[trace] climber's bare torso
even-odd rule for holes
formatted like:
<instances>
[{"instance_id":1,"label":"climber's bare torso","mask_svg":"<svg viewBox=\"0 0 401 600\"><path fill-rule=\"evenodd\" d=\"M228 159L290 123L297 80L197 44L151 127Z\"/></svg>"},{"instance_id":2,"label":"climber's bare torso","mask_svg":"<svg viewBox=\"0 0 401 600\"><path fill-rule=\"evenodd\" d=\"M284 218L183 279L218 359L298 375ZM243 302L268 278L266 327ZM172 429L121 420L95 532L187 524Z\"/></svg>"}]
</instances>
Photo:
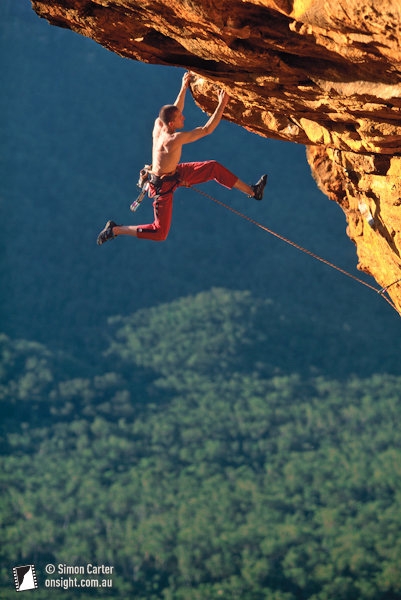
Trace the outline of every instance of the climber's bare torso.
<instances>
[{"instance_id":1,"label":"climber's bare torso","mask_svg":"<svg viewBox=\"0 0 401 600\"><path fill-rule=\"evenodd\" d=\"M174 104L176 109L170 119L166 122L159 117L155 121L153 132L152 169L153 173L159 176L174 173L181 158L182 149L182 145L196 141L203 137L212 133L220 121L225 107L229 100L228 95L223 91L219 91L219 103L214 113L204 126L196 128L190 131L178 131L183 129L185 120L183 113L185 97L186 91L190 82L191 73L186 73L183 78L181 89Z\"/></svg>"},{"instance_id":2,"label":"climber's bare torso","mask_svg":"<svg viewBox=\"0 0 401 600\"><path fill-rule=\"evenodd\" d=\"M166 174L174 173L181 158L183 141L180 134L163 123L160 118L157 118L154 125L153 134L152 169L153 173L159 176ZM178 127L181 122L183 127L184 115L177 109L177 114L176 119Z\"/></svg>"}]
</instances>

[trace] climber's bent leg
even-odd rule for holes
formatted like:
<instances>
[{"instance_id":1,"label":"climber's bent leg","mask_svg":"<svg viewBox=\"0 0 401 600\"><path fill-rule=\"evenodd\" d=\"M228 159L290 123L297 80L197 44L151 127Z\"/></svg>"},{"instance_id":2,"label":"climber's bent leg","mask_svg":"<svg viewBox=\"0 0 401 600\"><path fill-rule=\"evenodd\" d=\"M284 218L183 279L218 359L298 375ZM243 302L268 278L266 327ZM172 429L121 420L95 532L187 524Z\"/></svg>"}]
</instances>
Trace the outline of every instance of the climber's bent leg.
<instances>
[{"instance_id":1,"label":"climber's bent leg","mask_svg":"<svg viewBox=\"0 0 401 600\"><path fill-rule=\"evenodd\" d=\"M137 226L130 226L118 225L113 227L113 234L116 238L116 236L125 235L130 235L136 237L137 237Z\"/></svg>"},{"instance_id":2,"label":"climber's bent leg","mask_svg":"<svg viewBox=\"0 0 401 600\"><path fill-rule=\"evenodd\" d=\"M173 194L171 193L160 197L157 197L153 203L154 213L154 223L149 224L134 226L135 232L136 233L130 234L142 239L147 239L160 242L166 240L170 229L172 217L173 203Z\"/></svg>"}]
</instances>

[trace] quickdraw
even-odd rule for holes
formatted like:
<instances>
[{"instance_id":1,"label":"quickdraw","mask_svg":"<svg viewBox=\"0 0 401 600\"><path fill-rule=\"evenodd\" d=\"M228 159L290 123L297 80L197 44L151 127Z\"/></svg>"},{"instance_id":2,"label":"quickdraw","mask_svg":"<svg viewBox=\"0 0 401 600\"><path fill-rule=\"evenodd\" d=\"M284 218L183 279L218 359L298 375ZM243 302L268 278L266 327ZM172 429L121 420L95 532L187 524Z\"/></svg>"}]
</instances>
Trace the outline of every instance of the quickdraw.
<instances>
[{"instance_id":1,"label":"quickdraw","mask_svg":"<svg viewBox=\"0 0 401 600\"><path fill-rule=\"evenodd\" d=\"M145 165L140 171L138 180L137 185L141 190L139 194L135 200L131 203L130 208L131 211L134 212L138 209L140 205L148 191L149 187L149 184L151 165Z\"/></svg>"}]
</instances>

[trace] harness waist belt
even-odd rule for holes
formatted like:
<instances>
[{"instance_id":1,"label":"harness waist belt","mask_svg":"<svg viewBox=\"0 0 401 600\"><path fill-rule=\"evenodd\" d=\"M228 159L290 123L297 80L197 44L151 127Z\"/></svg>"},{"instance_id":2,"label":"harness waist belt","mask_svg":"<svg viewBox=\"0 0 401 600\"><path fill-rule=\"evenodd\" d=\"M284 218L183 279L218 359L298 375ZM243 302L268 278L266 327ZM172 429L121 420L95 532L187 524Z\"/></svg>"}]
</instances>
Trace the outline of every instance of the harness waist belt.
<instances>
[{"instance_id":1,"label":"harness waist belt","mask_svg":"<svg viewBox=\"0 0 401 600\"><path fill-rule=\"evenodd\" d=\"M172 174L170 174L158 176L152 173L149 173L149 178L151 183L156 186L161 184L166 181L177 181L178 177L178 173L176 172Z\"/></svg>"}]
</instances>

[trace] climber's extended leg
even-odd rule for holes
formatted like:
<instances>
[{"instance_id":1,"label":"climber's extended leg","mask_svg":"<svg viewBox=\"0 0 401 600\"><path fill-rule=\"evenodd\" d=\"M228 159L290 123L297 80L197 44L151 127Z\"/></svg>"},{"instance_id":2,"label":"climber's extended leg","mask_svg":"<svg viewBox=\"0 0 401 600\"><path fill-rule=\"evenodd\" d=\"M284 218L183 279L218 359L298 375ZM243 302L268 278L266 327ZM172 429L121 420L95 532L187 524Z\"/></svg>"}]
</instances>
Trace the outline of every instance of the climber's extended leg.
<instances>
[{"instance_id":1,"label":"climber's extended leg","mask_svg":"<svg viewBox=\"0 0 401 600\"><path fill-rule=\"evenodd\" d=\"M216 181L220 184L230 189L234 188L237 189L250 197L254 197L259 200L263 198L263 192L267 179L265 174L255 185L251 186L245 183L225 167L216 161L212 160L202 162L182 163L177 166L180 181L179 186L190 186L212 180Z\"/></svg>"}]
</instances>

